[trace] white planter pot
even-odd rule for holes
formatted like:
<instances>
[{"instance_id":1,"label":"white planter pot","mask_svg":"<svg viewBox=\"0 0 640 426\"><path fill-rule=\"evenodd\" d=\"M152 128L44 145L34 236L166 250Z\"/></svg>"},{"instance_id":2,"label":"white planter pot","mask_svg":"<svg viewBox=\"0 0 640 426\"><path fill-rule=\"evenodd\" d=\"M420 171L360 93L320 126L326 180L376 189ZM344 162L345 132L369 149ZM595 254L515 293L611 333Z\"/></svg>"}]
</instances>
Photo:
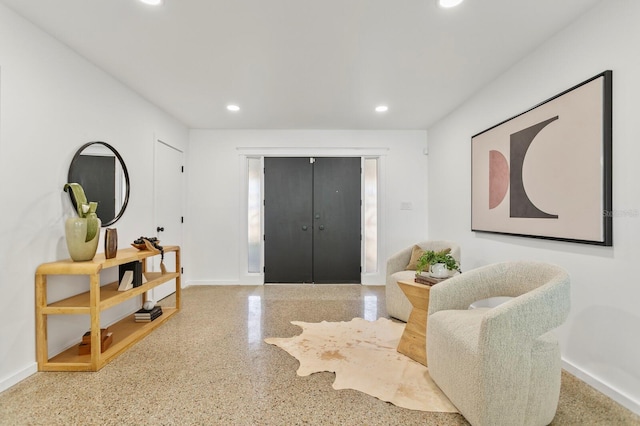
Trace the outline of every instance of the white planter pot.
<instances>
[{"instance_id":1,"label":"white planter pot","mask_svg":"<svg viewBox=\"0 0 640 426\"><path fill-rule=\"evenodd\" d=\"M430 265L430 269L429 271L431 276L437 278L445 278L449 276L449 272L446 266L446 264L442 263L435 263L437 264Z\"/></svg>"}]
</instances>

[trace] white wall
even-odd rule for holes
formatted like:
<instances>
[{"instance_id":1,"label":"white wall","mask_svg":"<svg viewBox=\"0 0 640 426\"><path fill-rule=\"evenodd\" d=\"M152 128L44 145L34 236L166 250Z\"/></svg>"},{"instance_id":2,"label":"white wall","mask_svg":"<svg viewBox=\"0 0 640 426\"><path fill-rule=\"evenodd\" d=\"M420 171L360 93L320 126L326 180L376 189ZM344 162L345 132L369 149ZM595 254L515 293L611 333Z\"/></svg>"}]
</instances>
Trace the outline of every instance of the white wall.
<instances>
[{"instance_id":1,"label":"white wall","mask_svg":"<svg viewBox=\"0 0 640 426\"><path fill-rule=\"evenodd\" d=\"M68 213L68 197L62 190L71 160L76 150L86 142L97 140L108 142L118 150L127 164L131 182L130 203L122 219L113 225L118 231L120 247L125 247L139 235L154 235L153 210L153 142L156 135L184 150L188 142L188 132L185 127L46 34L37 29L0 4L0 183L0 198L3 202L0 218L0 392L35 371L34 272L39 264L69 257L64 238L63 216ZM77 341L89 323L87 316L56 317L50 320L50 346L54 352ZM75 290L79 284L52 280L51 297L60 297ZM120 316L122 312L110 312L106 317Z\"/></svg>"},{"instance_id":2,"label":"white wall","mask_svg":"<svg viewBox=\"0 0 640 426\"><path fill-rule=\"evenodd\" d=\"M368 284L384 284L384 265L388 255L426 237L427 214L425 185L427 158L423 153L426 143L426 131L348 131L300 130L192 130L190 136L187 176L188 198L187 225L190 231L186 242L189 267L185 272L189 284L248 284L251 280L243 272L243 262L247 217L242 207L246 196L242 171L241 158L248 153L260 153L285 156L294 153L300 155L358 155L370 152L383 152L381 178L383 195L380 212L383 223L381 262L379 273L362 281ZM400 210L401 202L411 202L414 210Z\"/></svg>"},{"instance_id":3,"label":"white wall","mask_svg":"<svg viewBox=\"0 0 640 426\"><path fill-rule=\"evenodd\" d=\"M640 291L637 268L640 251L640 191L637 186L640 181L640 128L638 124L640 84L640 56L636 53L640 42L640 2L633 0L607 0L547 42L455 111L428 130L430 150L429 161L429 229L431 238L449 238L462 244L462 264L467 269L490 263L513 259L541 260L558 264L569 270L572 282L572 308L568 321L559 329L563 360L567 369L640 414L640 317L638 306ZM613 69L613 209L622 215L614 217L614 246L610 248L470 232L470 137L607 69ZM438 185L439 176L450 176L448 187Z\"/></svg>"}]
</instances>

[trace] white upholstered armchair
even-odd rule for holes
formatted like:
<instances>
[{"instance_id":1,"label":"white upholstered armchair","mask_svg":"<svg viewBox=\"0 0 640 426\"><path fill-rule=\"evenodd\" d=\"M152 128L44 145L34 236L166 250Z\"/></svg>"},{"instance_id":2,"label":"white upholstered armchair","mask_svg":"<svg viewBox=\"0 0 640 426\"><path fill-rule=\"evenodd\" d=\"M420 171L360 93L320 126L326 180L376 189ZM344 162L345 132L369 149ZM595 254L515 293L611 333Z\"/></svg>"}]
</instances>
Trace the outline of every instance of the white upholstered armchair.
<instances>
[{"instance_id":1,"label":"white upholstered armchair","mask_svg":"<svg viewBox=\"0 0 640 426\"><path fill-rule=\"evenodd\" d=\"M412 309L411 304L397 284L398 281L413 281L415 274L415 266L411 269L407 269L412 259L412 254L420 254L413 249L417 246L423 250L439 251L449 248L452 256L460 263L460 249L458 245L449 241L437 241L423 241L392 255L387 261L386 274L386 303L387 313L391 316L406 322L408 319Z\"/></svg>"},{"instance_id":2,"label":"white upholstered armchair","mask_svg":"<svg viewBox=\"0 0 640 426\"><path fill-rule=\"evenodd\" d=\"M433 286L430 291L427 336L427 353L429 372L434 381L472 425L548 425L554 418L559 398L561 371L560 351L557 339L551 331L565 321L570 308L569 275L557 266L532 262L506 262L471 270ZM499 296L509 296L514 298L494 308L467 309L470 304L478 300Z\"/></svg>"}]
</instances>

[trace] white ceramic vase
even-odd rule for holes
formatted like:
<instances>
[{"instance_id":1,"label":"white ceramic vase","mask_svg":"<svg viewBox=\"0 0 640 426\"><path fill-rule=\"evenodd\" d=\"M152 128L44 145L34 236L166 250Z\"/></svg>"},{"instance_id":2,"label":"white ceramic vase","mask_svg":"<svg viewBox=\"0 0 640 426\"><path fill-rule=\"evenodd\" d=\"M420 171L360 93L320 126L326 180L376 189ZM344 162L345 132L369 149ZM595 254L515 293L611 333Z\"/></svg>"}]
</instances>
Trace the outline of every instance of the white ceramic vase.
<instances>
[{"instance_id":1,"label":"white ceramic vase","mask_svg":"<svg viewBox=\"0 0 640 426\"><path fill-rule=\"evenodd\" d=\"M437 264L430 265L430 271L429 271L431 276L437 278L444 278L448 277L449 273L446 264L442 263L435 263Z\"/></svg>"}]
</instances>

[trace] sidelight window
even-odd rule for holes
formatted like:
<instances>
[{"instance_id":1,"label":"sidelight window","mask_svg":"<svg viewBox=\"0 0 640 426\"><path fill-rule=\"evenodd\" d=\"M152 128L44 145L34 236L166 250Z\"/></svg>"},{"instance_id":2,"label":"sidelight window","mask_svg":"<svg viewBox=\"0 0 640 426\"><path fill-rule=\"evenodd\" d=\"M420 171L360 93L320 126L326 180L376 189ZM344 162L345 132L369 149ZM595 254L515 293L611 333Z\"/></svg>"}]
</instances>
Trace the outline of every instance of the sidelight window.
<instances>
[{"instance_id":1,"label":"sidelight window","mask_svg":"<svg viewBox=\"0 0 640 426\"><path fill-rule=\"evenodd\" d=\"M248 182L248 273L259 273L261 261L261 203L262 197L261 184L262 170L260 158L247 158Z\"/></svg>"},{"instance_id":2,"label":"sidelight window","mask_svg":"<svg viewBox=\"0 0 640 426\"><path fill-rule=\"evenodd\" d=\"M377 236L378 224L378 158L364 158L364 198L363 202L364 218L364 262L365 264L363 269L365 273L373 273L377 272L378 234Z\"/></svg>"}]
</instances>

